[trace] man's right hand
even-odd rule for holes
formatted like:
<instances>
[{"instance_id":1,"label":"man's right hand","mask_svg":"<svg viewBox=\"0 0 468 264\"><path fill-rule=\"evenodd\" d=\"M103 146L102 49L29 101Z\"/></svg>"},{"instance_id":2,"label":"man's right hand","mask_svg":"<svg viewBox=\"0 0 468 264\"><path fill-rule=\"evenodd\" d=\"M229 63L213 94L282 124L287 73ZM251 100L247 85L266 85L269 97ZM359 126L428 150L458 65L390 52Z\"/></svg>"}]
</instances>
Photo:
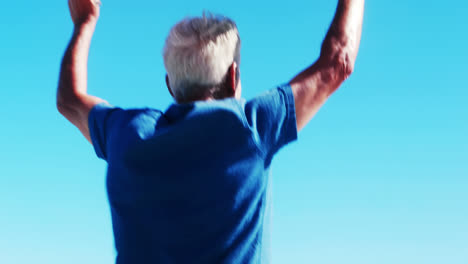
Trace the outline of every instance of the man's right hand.
<instances>
[{"instance_id":1,"label":"man's right hand","mask_svg":"<svg viewBox=\"0 0 468 264\"><path fill-rule=\"evenodd\" d=\"M101 4L100 0L69 0L68 3L72 19L75 25L76 26L84 24L91 23L95 24L99 18L100 8L100 4Z\"/></svg>"}]
</instances>

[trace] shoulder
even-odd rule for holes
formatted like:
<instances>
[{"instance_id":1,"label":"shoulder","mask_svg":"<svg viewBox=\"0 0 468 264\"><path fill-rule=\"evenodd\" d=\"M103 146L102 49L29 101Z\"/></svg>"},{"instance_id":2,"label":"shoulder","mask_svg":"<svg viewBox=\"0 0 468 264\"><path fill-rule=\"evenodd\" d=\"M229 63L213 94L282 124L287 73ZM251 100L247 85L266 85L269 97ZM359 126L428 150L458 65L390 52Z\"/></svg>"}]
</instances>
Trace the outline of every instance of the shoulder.
<instances>
[{"instance_id":1,"label":"shoulder","mask_svg":"<svg viewBox=\"0 0 468 264\"><path fill-rule=\"evenodd\" d=\"M266 119L270 118L274 119L280 115L289 118L295 118L295 113L294 96L290 84L284 84L276 87L272 89L266 91L246 102L245 107L245 111L247 118L254 119L259 118L257 117L262 116ZM255 120L248 120L251 122L255 122ZM274 121L273 119L268 121Z\"/></svg>"},{"instance_id":2,"label":"shoulder","mask_svg":"<svg viewBox=\"0 0 468 264\"><path fill-rule=\"evenodd\" d=\"M283 146L296 139L297 139L296 114L295 111L294 96L291 88L289 84L284 84L263 93L246 102L244 110L246 120L250 128L253 130L265 153L274 154Z\"/></svg>"},{"instance_id":3,"label":"shoulder","mask_svg":"<svg viewBox=\"0 0 468 264\"><path fill-rule=\"evenodd\" d=\"M267 90L253 98L248 101L247 102L248 105L254 104L258 104L259 102L263 102L271 104L279 104L281 100L292 101L293 102L294 97L290 84L286 83L278 86L274 88Z\"/></svg>"},{"instance_id":4,"label":"shoulder","mask_svg":"<svg viewBox=\"0 0 468 264\"><path fill-rule=\"evenodd\" d=\"M192 113L197 114L203 114L208 112L217 115L234 115L243 120L246 125L251 126L254 119L260 115L266 118L270 116L273 118L279 114L283 113L286 115L295 115L294 108L294 97L291 88L289 84L283 84L266 91L251 99L247 100L243 98L239 99L231 98L220 100L210 101L197 103L193 106Z\"/></svg>"},{"instance_id":5,"label":"shoulder","mask_svg":"<svg viewBox=\"0 0 468 264\"><path fill-rule=\"evenodd\" d=\"M161 111L150 108L134 108L126 109L105 103L94 106L90 113L88 118L90 131L92 137L99 134L103 134L103 136L110 136L118 132L120 134L129 129L134 130L141 130L155 125L162 115Z\"/></svg>"},{"instance_id":6,"label":"shoulder","mask_svg":"<svg viewBox=\"0 0 468 264\"><path fill-rule=\"evenodd\" d=\"M128 120L140 116L146 116L155 118L159 118L161 116L162 112L156 109L148 108L132 108L126 109L108 104L109 103L101 103L94 106L89 113L89 117L90 121L94 119L104 119L100 121L104 121L109 118L116 119L124 119Z\"/></svg>"}]
</instances>

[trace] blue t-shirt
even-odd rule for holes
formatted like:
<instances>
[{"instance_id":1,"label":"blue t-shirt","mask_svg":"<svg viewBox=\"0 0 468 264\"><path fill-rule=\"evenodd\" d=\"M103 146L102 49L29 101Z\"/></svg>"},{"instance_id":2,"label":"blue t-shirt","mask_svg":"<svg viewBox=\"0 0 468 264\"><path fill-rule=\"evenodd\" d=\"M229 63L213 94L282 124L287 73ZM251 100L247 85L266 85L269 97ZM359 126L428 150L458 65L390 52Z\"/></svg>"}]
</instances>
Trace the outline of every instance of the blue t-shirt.
<instances>
[{"instance_id":1,"label":"blue t-shirt","mask_svg":"<svg viewBox=\"0 0 468 264\"><path fill-rule=\"evenodd\" d=\"M289 85L283 85L249 101L230 99L197 102L186 104L173 104L164 112L147 108L126 110L103 104L94 107L89 116L89 128L93 145L98 156L108 162L107 187L111 210L118 264L153 263L270 263L271 181L269 170L273 155L283 146L297 138L296 120L293 94Z\"/></svg>"}]
</instances>

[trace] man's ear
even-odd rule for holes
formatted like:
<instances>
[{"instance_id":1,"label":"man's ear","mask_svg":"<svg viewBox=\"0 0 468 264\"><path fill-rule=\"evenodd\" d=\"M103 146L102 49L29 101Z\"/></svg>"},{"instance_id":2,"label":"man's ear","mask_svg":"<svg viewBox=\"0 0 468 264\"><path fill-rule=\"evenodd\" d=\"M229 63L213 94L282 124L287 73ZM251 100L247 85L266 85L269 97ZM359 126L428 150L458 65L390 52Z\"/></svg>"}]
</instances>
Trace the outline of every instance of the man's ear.
<instances>
[{"instance_id":1,"label":"man's ear","mask_svg":"<svg viewBox=\"0 0 468 264\"><path fill-rule=\"evenodd\" d=\"M229 68L228 70L227 83L230 94L231 93L234 95L236 92L237 85L238 83L238 79L239 77L237 73L238 71L238 66L236 62L233 62Z\"/></svg>"},{"instance_id":2,"label":"man's ear","mask_svg":"<svg viewBox=\"0 0 468 264\"><path fill-rule=\"evenodd\" d=\"M172 97L175 98L170 86L169 78L167 74L166 73L165 79L168 90Z\"/></svg>"}]
</instances>

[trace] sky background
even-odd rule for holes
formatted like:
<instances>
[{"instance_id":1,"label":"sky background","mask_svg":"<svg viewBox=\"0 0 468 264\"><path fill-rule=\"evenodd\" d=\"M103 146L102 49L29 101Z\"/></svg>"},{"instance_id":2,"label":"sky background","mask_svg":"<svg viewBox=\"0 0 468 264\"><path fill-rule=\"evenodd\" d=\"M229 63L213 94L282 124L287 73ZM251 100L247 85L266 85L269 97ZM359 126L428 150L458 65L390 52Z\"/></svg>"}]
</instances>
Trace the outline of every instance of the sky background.
<instances>
[{"instance_id":1,"label":"sky background","mask_svg":"<svg viewBox=\"0 0 468 264\"><path fill-rule=\"evenodd\" d=\"M466 80L468 73L468 1L395 0L391 1L367 1L362 43L354 74L330 99L299 136L299 140L283 149L273 162L274 204L273 258L275 263L366 264L468 264L468 87ZM72 125L59 115L55 107L55 97L60 61L73 29L66 1L3 1L0 7L0 128L0 264L113 263L115 253L105 187L106 163L96 157L91 146ZM244 95L247 99L287 81L317 58L322 40L332 19L337 1L324 0L308 1L148 1L103 1L100 19L92 45L89 62L89 92L121 107L153 107L164 110L173 102L165 87L161 52L165 38L171 26L186 15L199 15L204 9L229 16L237 22L242 40L241 75Z\"/></svg>"}]
</instances>

